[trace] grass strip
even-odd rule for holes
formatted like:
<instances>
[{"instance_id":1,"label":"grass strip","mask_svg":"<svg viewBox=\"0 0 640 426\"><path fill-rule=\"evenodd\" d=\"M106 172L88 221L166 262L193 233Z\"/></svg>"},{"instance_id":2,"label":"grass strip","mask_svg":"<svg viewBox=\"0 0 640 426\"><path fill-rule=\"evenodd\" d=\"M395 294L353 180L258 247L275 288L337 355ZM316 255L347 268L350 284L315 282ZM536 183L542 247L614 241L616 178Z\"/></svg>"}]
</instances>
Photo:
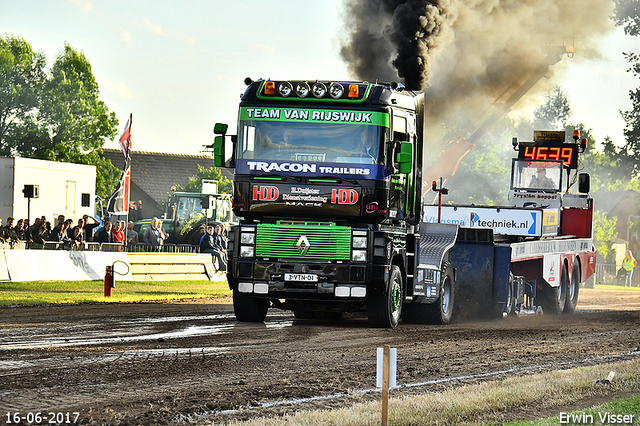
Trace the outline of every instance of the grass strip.
<instances>
[{"instance_id":1,"label":"grass strip","mask_svg":"<svg viewBox=\"0 0 640 426\"><path fill-rule=\"evenodd\" d=\"M623 291L634 292L638 292L640 291L640 287L626 287L622 285L608 284L597 284L594 288L601 290L610 290Z\"/></svg>"},{"instance_id":2,"label":"grass strip","mask_svg":"<svg viewBox=\"0 0 640 426\"><path fill-rule=\"evenodd\" d=\"M115 287L112 291L112 298L104 297L104 281L45 281L23 282L0 282L0 306L85 303L106 302L119 302L126 303L146 301L156 301L226 296L231 294L226 281L186 280L180 281L116 281Z\"/></svg>"},{"instance_id":3,"label":"grass strip","mask_svg":"<svg viewBox=\"0 0 640 426\"><path fill-rule=\"evenodd\" d=\"M640 393L640 359L621 362L563 370L490 381L450 389L445 391L391 398L389 404L389 424L395 426L442 425L478 426L504 424L515 419L530 418L540 413L545 416L568 411L562 408L588 400L599 399L606 400L617 394ZM275 417L253 419L248 421L231 421L230 426L378 426L381 420L380 400L355 404L347 408L328 410L302 411ZM620 414L637 414L637 399L613 401ZM616 376L610 384L601 382L612 371L616 371ZM559 425L558 420L550 424ZM639 424L636 416L635 425Z\"/></svg>"},{"instance_id":4,"label":"grass strip","mask_svg":"<svg viewBox=\"0 0 640 426\"><path fill-rule=\"evenodd\" d=\"M602 425L619 424L640 425L640 394L632 397L612 402L601 404L585 410L568 412L558 416L533 421L515 422L505 424L505 426L556 426L560 424L576 424Z\"/></svg>"}]
</instances>

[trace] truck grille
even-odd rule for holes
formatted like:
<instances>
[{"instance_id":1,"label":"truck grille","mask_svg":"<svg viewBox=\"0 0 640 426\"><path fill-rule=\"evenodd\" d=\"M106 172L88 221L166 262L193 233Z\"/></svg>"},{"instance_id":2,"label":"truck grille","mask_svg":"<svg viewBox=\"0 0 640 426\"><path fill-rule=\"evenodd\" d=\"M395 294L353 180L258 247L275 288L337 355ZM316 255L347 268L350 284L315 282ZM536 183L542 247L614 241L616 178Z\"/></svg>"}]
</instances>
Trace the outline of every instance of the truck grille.
<instances>
[{"instance_id":1,"label":"truck grille","mask_svg":"<svg viewBox=\"0 0 640 426\"><path fill-rule=\"evenodd\" d=\"M273 224L257 224L256 243L256 257L272 257L298 259L345 260L350 260L351 244L351 228L328 223L280 222Z\"/></svg>"}]
</instances>

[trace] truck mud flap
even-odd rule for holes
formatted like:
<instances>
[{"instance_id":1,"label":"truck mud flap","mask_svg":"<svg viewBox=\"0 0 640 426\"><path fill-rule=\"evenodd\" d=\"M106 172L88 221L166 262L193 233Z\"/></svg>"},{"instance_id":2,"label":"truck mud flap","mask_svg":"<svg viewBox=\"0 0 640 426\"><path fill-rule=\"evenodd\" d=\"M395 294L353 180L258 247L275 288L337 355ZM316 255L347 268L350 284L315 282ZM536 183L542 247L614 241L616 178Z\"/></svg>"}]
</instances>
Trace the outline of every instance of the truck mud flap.
<instances>
[{"instance_id":1,"label":"truck mud flap","mask_svg":"<svg viewBox=\"0 0 640 426\"><path fill-rule=\"evenodd\" d=\"M422 269L433 269L440 270L445 253L455 244L458 232L458 226L456 225L423 222L419 224L420 236L418 267Z\"/></svg>"}]
</instances>

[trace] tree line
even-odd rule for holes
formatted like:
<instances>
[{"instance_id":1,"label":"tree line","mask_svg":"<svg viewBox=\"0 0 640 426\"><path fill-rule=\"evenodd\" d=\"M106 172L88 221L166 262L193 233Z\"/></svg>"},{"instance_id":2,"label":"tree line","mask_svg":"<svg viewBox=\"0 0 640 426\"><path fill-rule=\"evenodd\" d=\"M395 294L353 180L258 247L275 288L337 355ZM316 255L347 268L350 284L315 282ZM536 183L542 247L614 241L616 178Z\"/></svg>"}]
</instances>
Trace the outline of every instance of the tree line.
<instances>
[{"instance_id":1,"label":"tree line","mask_svg":"<svg viewBox=\"0 0 640 426\"><path fill-rule=\"evenodd\" d=\"M118 120L99 97L99 87L93 75L90 63L83 52L65 44L49 69L43 54L35 51L27 41L17 36L6 34L0 37L0 155L15 155L24 157L95 165L97 169L96 194L104 198L111 196L121 172L100 154L104 144L116 138ZM514 134L521 140L530 140L533 129L565 130L570 134L577 128L588 141L588 149L582 156L582 166L591 173L592 191L632 189L640 192L640 87L629 92L633 108L620 112L625 122L624 143L617 147L609 136L597 147L588 124L570 121L572 113L566 93L556 85L534 112L532 117L515 120L504 117L479 141L477 147L464 158L458 172L447 184L454 189L451 199L458 203L493 205L505 205L509 188L510 159L514 152L505 148ZM629 35L636 36L640 35L640 2L636 0L615 0L615 13L612 19ZM615 237L612 233L612 220L599 213L595 214L596 240L602 253L607 253L607 248ZM221 178L220 171L213 168L202 169L186 184L186 188L195 187L202 178L220 180L222 192L231 192L231 183ZM623 52L630 65L628 71L640 79L640 52ZM449 128L455 131L456 123L450 123ZM478 182L479 186L471 186L468 182Z\"/></svg>"},{"instance_id":2,"label":"tree line","mask_svg":"<svg viewBox=\"0 0 640 426\"><path fill-rule=\"evenodd\" d=\"M510 160L514 155L509 143L512 136L517 136L519 140L531 140L534 129L549 130L563 130L570 136L575 128L580 130L581 136L587 139L587 149L581 156L580 169L589 173L591 177L591 192L628 190L640 191L640 87L628 92L633 105L630 110L620 112L625 123L623 144L617 146L609 135L598 144L588 124L578 121L572 121L572 111L567 95L560 86L555 86L545 97L544 101L534 110L533 116L516 120L506 117L496 124L477 144L476 148L463 158L456 174L447 183L453 189L450 199L459 204L506 205L510 182ZM594 216L594 241L598 250L604 257L606 262L612 262L615 254L611 248L617 236L615 229L617 218L608 218L602 211L595 211ZM640 36L640 2L636 0L615 0L614 22L623 27L627 35ZM640 52L622 52L630 65L627 71L640 79ZM629 223L632 232L640 231L640 222Z\"/></svg>"},{"instance_id":3,"label":"tree line","mask_svg":"<svg viewBox=\"0 0 640 426\"><path fill-rule=\"evenodd\" d=\"M101 150L105 142L113 140L117 133L118 120L99 97L99 88L92 72L91 64L83 53L66 44L48 69L43 53L34 51L33 47L21 37L5 34L0 37L0 156L14 156L95 165L97 169L96 194L104 198L111 195L119 178L120 172L110 161L101 156Z\"/></svg>"}]
</instances>

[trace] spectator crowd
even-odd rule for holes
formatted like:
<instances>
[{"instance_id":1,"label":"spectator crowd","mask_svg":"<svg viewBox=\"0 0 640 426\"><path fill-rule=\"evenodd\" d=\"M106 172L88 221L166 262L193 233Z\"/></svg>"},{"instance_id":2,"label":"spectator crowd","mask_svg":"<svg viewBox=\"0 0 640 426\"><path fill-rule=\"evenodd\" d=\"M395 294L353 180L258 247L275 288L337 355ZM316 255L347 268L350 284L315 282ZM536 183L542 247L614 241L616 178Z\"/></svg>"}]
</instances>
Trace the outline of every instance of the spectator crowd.
<instances>
[{"instance_id":1,"label":"spectator crowd","mask_svg":"<svg viewBox=\"0 0 640 426\"><path fill-rule=\"evenodd\" d=\"M29 247L43 246L47 243L58 243L66 248L79 248L88 242L124 244L125 234L128 242L132 245L138 244L138 234L133 229L133 222L129 222L125 231L125 221L106 222L103 228L100 221L90 215L85 215L74 224L73 219L65 219L65 215L59 215L54 227L45 216L35 218L34 223L30 224L29 219L20 219L16 220L12 217L8 217L4 225L0 217L0 243L14 245L21 241L27 243ZM95 232L98 227L101 227L100 232Z\"/></svg>"},{"instance_id":2,"label":"spectator crowd","mask_svg":"<svg viewBox=\"0 0 640 426\"><path fill-rule=\"evenodd\" d=\"M47 243L51 243L52 248L81 249L85 248L86 243L95 243L101 246L107 244L121 251L125 245L131 250L135 250L137 246L144 250L157 251L161 249L168 237L167 233L163 229L162 221L154 216L150 225L140 235L134 229L134 222L130 221L125 225L125 221L107 222L102 225L100 221L94 217L85 215L75 223L63 215L58 215L56 225L52 226L45 216L35 218L34 223L30 224L29 219L20 219L16 220L12 217L7 217L5 225L0 217L0 245L6 244L12 247L16 246L21 242L26 243L23 247L34 248L43 248ZM211 253L220 270L226 270L227 258L226 254L229 228L227 225L201 225L189 242L194 248L202 253Z\"/></svg>"}]
</instances>

